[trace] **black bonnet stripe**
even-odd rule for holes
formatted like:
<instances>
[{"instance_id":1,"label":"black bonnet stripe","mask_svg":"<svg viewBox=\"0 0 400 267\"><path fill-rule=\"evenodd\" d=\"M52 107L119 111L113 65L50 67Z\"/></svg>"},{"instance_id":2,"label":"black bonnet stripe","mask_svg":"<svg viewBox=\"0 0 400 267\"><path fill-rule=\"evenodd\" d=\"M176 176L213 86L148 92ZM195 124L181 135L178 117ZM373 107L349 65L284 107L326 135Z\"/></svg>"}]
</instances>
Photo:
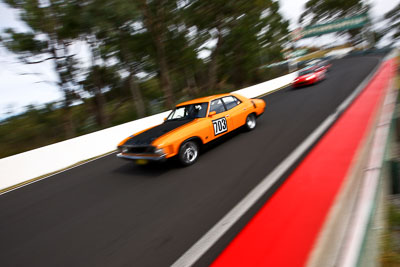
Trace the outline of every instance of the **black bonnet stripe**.
<instances>
[{"instance_id":1,"label":"black bonnet stripe","mask_svg":"<svg viewBox=\"0 0 400 267\"><path fill-rule=\"evenodd\" d=\"M183 120L176 120L166 121L160 125L159 125L148 130L126 141L124 145L135 146L143 146L150 145L154 140L167 133L194 120L195 119L185 119Z\"/></svg>"}]
</instances>

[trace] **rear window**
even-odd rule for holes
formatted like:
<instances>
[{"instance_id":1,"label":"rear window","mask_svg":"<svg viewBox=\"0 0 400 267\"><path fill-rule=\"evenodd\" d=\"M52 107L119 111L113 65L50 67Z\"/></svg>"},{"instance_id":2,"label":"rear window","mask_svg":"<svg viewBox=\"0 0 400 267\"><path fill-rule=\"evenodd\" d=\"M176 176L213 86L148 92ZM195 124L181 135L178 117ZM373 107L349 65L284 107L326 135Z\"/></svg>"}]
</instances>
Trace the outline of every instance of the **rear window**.
<instances>
[{"instance_id":1,"label":"rear window","mask_svg":"<svg viewBox=\"0 0 400 267\"><path fill-rule=\"evenodd\" d=\"M233 96L225 96L227 97L223 97L222 99L225 104L227 110L229 110L240 104L241 102L240 100Z\"/></svg>"}]
</instances>

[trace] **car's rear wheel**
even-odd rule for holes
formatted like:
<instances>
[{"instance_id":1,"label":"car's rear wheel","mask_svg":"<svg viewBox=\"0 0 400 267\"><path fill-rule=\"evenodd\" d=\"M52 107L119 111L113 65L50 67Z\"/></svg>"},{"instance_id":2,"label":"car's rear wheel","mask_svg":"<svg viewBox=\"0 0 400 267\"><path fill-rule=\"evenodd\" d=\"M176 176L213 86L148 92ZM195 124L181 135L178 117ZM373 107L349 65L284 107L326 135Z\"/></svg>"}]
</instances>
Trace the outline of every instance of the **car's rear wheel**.
<instances>
[{"instance_id":1,"label":"car's rear wheel","mask_svg":"<svg viewBox=\"0 0 400 267\"><path fill-rule=\"evenodd\" d=\"M249 114L246 119L245 128L248 132L249 131L253 130L256 126L257 122L256 124L256 118L254 114L252 113L253 114Z\"/></svg>"},{"instance_id":2,"label":"car's rear wheel","mask_svg":"<svg viewBox=\"0 0 400 267\"><path fill-rule=\"evenodd\" d=\"M181 146L179 151L178 158L180 162L183 166L188 166L193 164L197 160L199 153L199 147L197 143L193 141L185 141Z\"/></svg>"}]
</instances>

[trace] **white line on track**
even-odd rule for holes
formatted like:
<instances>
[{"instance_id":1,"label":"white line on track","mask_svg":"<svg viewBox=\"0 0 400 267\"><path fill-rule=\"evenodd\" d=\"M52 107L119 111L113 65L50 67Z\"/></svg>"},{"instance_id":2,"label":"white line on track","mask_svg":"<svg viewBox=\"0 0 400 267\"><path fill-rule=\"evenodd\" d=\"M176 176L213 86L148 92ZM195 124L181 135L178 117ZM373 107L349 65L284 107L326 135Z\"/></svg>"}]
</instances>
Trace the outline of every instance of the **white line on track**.
<instances>
[{"instance_id":1,"label":"white line on track","mask_svg":"<svg viewBox=\"0 0 400 267\"><path fill-rule=\"evenodd\" d=\"M231 227L271 188L279 179L322 135L338 118L341 114L353 101L362 91L370 81L380 66L382 61L380 61L370 74L363 81L350 96L348 96L336 110L333 114L329 115L305 140L268 175L218 222L178 259L172 264L172 267L184 267L191 266L197 262Z\"/></svg>"}]
</instances>

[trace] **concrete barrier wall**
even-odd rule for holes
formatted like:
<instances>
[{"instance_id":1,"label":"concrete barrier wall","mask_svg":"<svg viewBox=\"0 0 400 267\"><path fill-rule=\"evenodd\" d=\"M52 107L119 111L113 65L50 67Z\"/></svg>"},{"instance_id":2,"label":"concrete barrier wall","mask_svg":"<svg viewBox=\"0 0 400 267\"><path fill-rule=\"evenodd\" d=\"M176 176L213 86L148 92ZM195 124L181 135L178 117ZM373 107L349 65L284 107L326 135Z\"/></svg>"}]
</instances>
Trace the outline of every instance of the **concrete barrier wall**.
<instances>
[{"instance_id":1,"label":"concrete barrier wall","mask_svg":"<svg viewBox=\"0 0 400 267\"><path fill-rule=\"evenodd\" d=\"M346 48L334 50L324 55L326 56L330 56L334 57L339 58L343 57L352 51L353 51L353 49L351 46L350 48Z\"/></svg>"},{"instance_id":2,"label":"concrete barrier wall","mask_svg":"<svg viewBox=\"0 0 400 267\"><path fill-rule=\"evenodd\" d=\"M0 160L0 190L16 185L37 177L61 170L79 162L113 151L119 142L128 136L144 129L160 124L170 111L161 113L92 133L36 149L1 159ZM246 88L234 92L247 97L252 98L268 93L289 84L296 77L297 71L290 74Z\"/></svg>"}]
</instances>

